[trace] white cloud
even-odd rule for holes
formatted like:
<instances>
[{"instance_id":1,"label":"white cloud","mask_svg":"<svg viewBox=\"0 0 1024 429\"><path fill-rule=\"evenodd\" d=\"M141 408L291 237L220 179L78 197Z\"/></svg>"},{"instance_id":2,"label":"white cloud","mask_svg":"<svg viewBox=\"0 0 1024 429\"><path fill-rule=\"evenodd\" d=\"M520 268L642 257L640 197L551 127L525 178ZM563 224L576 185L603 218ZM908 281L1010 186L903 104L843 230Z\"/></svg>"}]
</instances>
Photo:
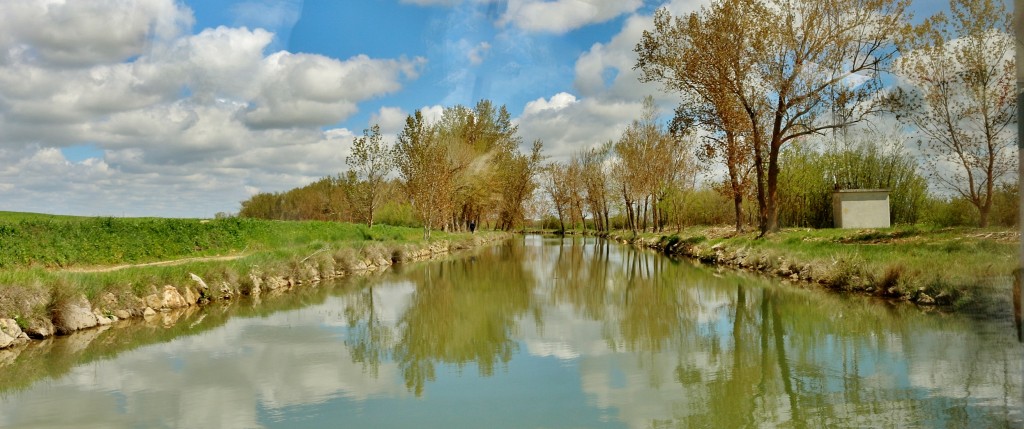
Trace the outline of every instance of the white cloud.
<instances>
[{"instance_id":1,"label":"white cloud","mask_svg":"<svg viewBox=\"0 0 1024 429\"><path fill-rule=\"evenodd\" d=\"M576 95L564 92L528 102L524 107L521 117L517 119L524 141L544 140L545 152L554 160L566 160L575 153L619 138L622 132L630 122L639 117L642 98L649 95L654 97L664 115L670 113L679 100L677 95L665 92L659 84L639 82L639 72L632 70L637 61L633 49L640 40L644 30L652 29L653 21L650 15L634 14L627 18L619 32L606 42L596 43L578 58L574 67ZM709 0L678 0L665 5L675 14L689 13L706 4Z\"/></svg>"},{"instance_id":2,"label":"white cloud","mask_svg":"<svg viewBox=\"0 0 1024 429\"><path fill-rule=\"evenodd\" d=\"M50 66L73 66L84 67L123 60L144 53L151 43L176 37L194 21L190 9L179 7L174 0L100 0L89 1L57 0L35 1L13 0L0 3L0 16L4 17L4 28L0 30L0 63L29 61Z\"/></svg>"},{"instance_id":3,"label":"white cloud","mask_svg":"<svg viewBox=\"0 0 1024 429\"><path fill-rule=\"evenodd\" d=\"M432 106L425 106L420 109L421 114L423 117L426 123L435 123L441 120L445 106L437 105Z\"/></svg>"},{"instance_id":4,"label":"white cloud","mask_svg":"<svg viewBox=\"0 0 1024 429\"><path fill-rule=\"evenodd\" d=\"M381 107L378 112L374 113L371 117L369 126L375 124L379 125L383 134L396 134L400 132L404 126L408 113L398 107Z\"/></svg>"},{"instance_id":5,"label":"white cloud","mask_svg":"<svg viewBox=\"0 0 1024 429\"><path fill-rule=\"evenodd\" d=\"M546 110L561 110L577 102L577 98L572 94L561 92L551 97L549 101L542 98L528 102L525 107L523 112L523 116L528 116L537 114Z\"/></svg>"},{"instance_id":6,"label":"white cloud","mask_svg":"<svg viewBox=\"0 0 1024 429\"><path fill-rule=\"evenodd\" d=\"M528 103L522 116L516 120L524 142L531 142L535 139L544 140L544 151L552 160L563 161L572 156L576 152L598 146L609 140L616 140L628 124L637 117L642 105L639 100L630 101L595 98L586 98L578 100L572 94L562 93L552 96L549 100L539 99Z\"/></svg>"},{"instance_id":7,"label":"white cloud","mask_svg":"<svg viewBox=\"0 0 1024 429\"><path fill-rule=\"evenodd\" d=\"M356 103L380 95L396 91L401 87L400 78L415 78L418 73L417 69L422 60L376 60L361 54L344 62L318 55L278 52L268 57L264 64L264 78L258 94L247 111L242 115L246 124L258 128L281 128L297 126L320 126L332 124L344 119L357 111Z\"/></svg>"},{"instance_id":8,"label":"white cloud","mask_svg":"<svg viewBox=\"0 0 1024 429\"><path fill-rule=\"evenodd\" d=\"M478 65L482 63L486 57L491 47L490 43L486 42L481 42L473 47L468 51L467 56L471 64Z\"/></svg>"},{"instance_id":9,"label":"white cloud","mask_svg":"<svg viewBox=\"0 0 1024 429\"><path fill-rule=\"evenodd\" d=\"M101 0L86 2L50 0L0 2L0 13L9 24L0 28L0 165L0 197L4 209L81 214L190 216L208 216L219 211L232 211L255 190L281 191L342 170L352 133L347 130L320 131L351 116L363 101L399 90L407 80L417 79L425 59L382 59L359 55L343 60L318 55L268 51L274 42L274 33L261 29L219 27L192 33L192 11L172 0ZM239 4L233 13L254 23L256 11L279 5L267 25L286 25L295 4L257 0ZM60 148L87 145L98 151L96 158L76 163L65 160Z\"/></svg>"},{"instance_id":10,"label":"white cloud","mask_svg":"<svg viewBox=\"0 0 1024 429\"><path fill-rule=\"evenodd\" d=\"M592 24L604 22L621 15L635 11L644 3L640 0L557 0L553 1L541 0L509 0L507 4L507 10L499 21L502 25L510 23L525 30L536 32L563 33Z\"/></svg>"}]
</instances>

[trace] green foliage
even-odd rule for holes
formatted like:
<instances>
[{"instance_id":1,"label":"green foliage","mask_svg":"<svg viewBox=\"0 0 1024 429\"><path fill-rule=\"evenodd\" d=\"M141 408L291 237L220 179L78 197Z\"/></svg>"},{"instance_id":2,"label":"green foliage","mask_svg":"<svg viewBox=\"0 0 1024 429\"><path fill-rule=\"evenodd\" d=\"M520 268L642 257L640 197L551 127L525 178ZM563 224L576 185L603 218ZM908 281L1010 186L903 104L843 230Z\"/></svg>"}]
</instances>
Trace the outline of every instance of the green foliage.
<instances>
[{"instance_id":1,"label":"green foliage","mask_svg":"<svg viewBox=\"0 0 1024 429\"><path fill-rule=\"evenodd\" d=\"M674 188L661 203L669 219L680 226L695 225L712 225L727 224L734 221L733 204L729 197L711 189L704 188L690 191L682 191Z\"/></svg>"},{"instance_id":2,"label":"green foliage","mask_svg":"<svg viewBox=\"0 0 1024 429\"><path fill-rule=\"evenodd\" d=\"M259 193L242 202L238 217L278 220L331 220L347 222L358 221L351 199L354 194L355 178L338 176L323 178L306 186L281 193Z\"/></svg>"},{"instance_id":3,"label":"green foliage","mask_svg":"<svg viewBox=\"0 0 1024 429\"><path fill-rule=\"evenodd\" d=\"M375 216L376 220L379 224L418 228L423 226L418 220L411 204L406 202L390 201L382 205Z\"/></svg>"},{"instance_id":4,"label":"green foliage","mask_svg":"<svg viewBox=\"0 0 1024 429\"><path fill-rule=\"evenodd\" d=\"M1020 208L1021 202L1019 188L1019 184L1015 182L1013 183L1004 183L995 189L993 206L990 220L993 225L1004 226L1016 226L1020 225Z\"/></svg>"},{"instance_id":5,"label":"green foliage","mask_svg":"<svg viewBox=\"0 0 1024 429\"><path fill-rule=\"evenodd\" d=\"M783 167L779 182L779 225L788 226L825 228L833 226L832 193L834 189L890 189L891 221L896 224L911 224L920 220L927 197L927 182L917 171L913 160L895 145L887 149L871 141L863 141L856 146L820 152L795 144L784 150L781 159Z\"/></svg>"},{"instance_id":6,"label":"green foliage","mask_svg":"<svg viewBox=\"0 0 1024 429\"><path fill-rule=\"evenodd\" d=\"M979 213L975 206L968 200L962 197L948 198L932 197L927 200L926 205L927 209L921 219L923 223L940 227L944 227L977 225L979 221Z\"/></svg>"}]
</instances>

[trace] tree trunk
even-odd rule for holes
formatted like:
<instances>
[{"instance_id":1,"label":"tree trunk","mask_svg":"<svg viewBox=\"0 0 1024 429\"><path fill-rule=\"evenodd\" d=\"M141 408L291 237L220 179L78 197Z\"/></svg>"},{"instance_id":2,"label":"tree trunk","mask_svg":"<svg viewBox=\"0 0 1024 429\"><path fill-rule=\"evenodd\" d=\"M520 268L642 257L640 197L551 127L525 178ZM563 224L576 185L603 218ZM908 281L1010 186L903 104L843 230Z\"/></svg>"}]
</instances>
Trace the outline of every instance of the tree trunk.
<instances>
[{"instance_id":1,"label":"tree trunk","mask_svg":"<svg viewBox=\"0 0 1024 429\"><path fill-rule=\"evenodd\" d=\"M742 203L743 197L741 193L734 191L734 207L736 227L736 233L743 233L742 220Z\"/></svg>"},{"instance_id":2,"label":"tree trunk","mask_svg":"<svg viewBox=\"0 0 1024 429\"><path fill-rule=\"evenodd\" d=\"M759 143L755 141L755 145L754 149L755 155L755 165L758 211L758 220L759 236L762 237L766 235L768 231L768 221L766 195L764 183L765 175L763 160L763 152Z\"/></svg>"},{"instance_id":3,"label":"tree trunk","mask_svg":"<svg viewBox=\"0 0 1024 429\"><path fill-rule=\"evenodd\" d=\"M986 202L982 204L978 204L977 206L979 210L979 228L987 228L989 225L989 217L991 210L992 200L991 195L989 195Z\"/></svg>"},{"instance_id":4,"label":"tree trunk","mask_svg":"<svg viewBox=\"0 0 1024 429\"><path fill-rule=\"evenodd\" d=\"M648 202L649 196L645 196L643 200L642 223L641 231L645 233L647 229L648 211Z\"/></svg>"},{"instance_id":5,"label":"tree trunk","mask_svg":"<svg viewBox=\"0 0 1024 429\"><path fill-rule=\"evenodd\" d=\"M777 232L779 228L778 223L777 185L778 183L779 167L778 163L779 147L773 143L769 155L769 160L767 182L767 230L770 232Z\"/></svg>"}]
</instances>

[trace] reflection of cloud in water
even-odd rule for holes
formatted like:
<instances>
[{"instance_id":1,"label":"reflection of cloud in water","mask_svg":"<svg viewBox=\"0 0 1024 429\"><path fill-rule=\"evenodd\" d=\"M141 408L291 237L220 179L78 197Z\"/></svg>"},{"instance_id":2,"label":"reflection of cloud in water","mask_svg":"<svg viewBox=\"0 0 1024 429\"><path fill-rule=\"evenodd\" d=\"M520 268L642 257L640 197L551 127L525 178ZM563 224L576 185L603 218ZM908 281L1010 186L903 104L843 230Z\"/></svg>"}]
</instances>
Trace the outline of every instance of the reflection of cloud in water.
<instances>
[{"instance_id":1,"label":"reflection of cloud in water","mask_svg":"<svg viewBox=\"0 0 1024 429\"><path fill-rule=\"evenodd\" d=\"M340 397L361 401L373 397L409 397L395 364L383 363L376 378L365 374L361 365L353 362L339 334L328 329L297 328L320 325L344 307L345 298L330 298L325 304L301 311L282 312L261 318L231 320L224 326L197 336L182 337L168 343L149 346L124 353L112 360L102 360L79 366L60 379L39 384L9 400L0 401L0 426L7 427L19 424L35 427L147 427L160 426L183 427L258 427L259 410L265 410L271 415L281 408L319 403Z\"/></svg>"},{"instance_id":2,"label":"reflection of cloud in water","mask_svg":"<svg viewBox=\"0 0 1024 429\"><path fill-rule=\"evenodd\" d=\"M541 333L534 321L528 318L522 321L518 330L521 334L528 353L533 356L544 357L555 357L562 360L571 360L582 356L595 356L611 353L606 342L601 335L602 323L577 317L571 305L564 304L556 306L546 307L544 315L544 324Z\"/></svg>"}]
</instances>

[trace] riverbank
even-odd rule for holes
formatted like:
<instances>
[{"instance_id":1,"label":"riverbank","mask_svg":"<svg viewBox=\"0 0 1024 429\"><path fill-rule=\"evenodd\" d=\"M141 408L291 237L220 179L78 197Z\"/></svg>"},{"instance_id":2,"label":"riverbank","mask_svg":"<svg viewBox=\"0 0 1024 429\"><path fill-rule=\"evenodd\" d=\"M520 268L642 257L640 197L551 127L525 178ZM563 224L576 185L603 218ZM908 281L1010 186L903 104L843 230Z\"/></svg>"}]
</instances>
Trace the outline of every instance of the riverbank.
<instances>
[{"instance_id":1,"label":"riverbank","mask_svg":"<svg viewBox=\"0 0 1024 429\"><path fill-rule=\"evenodd\" d=\"M282 222L241 219L210 220L86 218L0 213L0 348L113 323L125 319L153 317L162 312L226 301L242 296L277 294L330 279L382 270L394 264L433 257L506 238L509 234L498 232L479 232L473 235L436 233L430 241L423 240L421 229L318 222Z\"/></svg>"},{"instance_id":2,"label":"riverbank","mask_svg":"<svg viewBox=\"0 0 1024 429\"><path fill-rule=\"evenodd\" d=\"M997 299L1009 301L1013 270L1018 268L1020 233L1013 229L933 228L920 226L901 226L889 229L844 230L840 229L786 229L759 239L755 232L739 233L728 227L691 227L674 234L643 233L635 237L628 231L609 234L609 239L656 249L669 255L696 259L704 263L752 271L779 278L785 281L817 284L833 290L874 295L890 299L907 301L924 306L945 306L953 309Z\"/></svg>"}]
</instances>

